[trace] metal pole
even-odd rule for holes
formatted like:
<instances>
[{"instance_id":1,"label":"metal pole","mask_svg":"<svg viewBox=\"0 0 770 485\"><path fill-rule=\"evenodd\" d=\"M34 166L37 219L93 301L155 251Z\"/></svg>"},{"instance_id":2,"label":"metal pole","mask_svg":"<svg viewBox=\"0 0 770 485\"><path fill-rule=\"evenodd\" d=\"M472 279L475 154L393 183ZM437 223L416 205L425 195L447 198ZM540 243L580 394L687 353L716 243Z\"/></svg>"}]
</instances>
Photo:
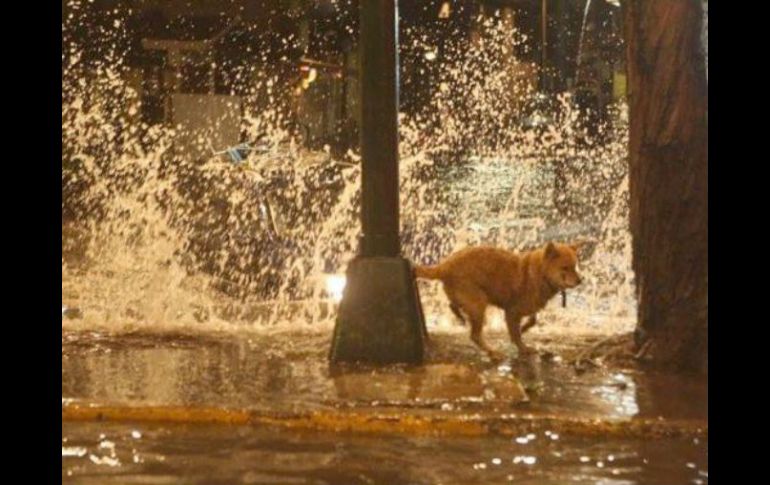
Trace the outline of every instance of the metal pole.
<instances>
[{"instance_id":1,"label":"metal pole","mask_svg":"<svg viewBox=\"0 0 770 485\"><path fill-rule=\"evenodd\" d=\"M362 125L361 138L362 160L362 236L360 252L361 256L396 256L400 255L399 226L398 130L398 103L397 0L362 0L360 18L361 22L362 74Z\"/></svg>"},{"instance_id":2,"label":"metal pole","mask_svg":"<svg viewBox=\"0 0 770 485\"><path fill-rule=\"evenodd\" d=\"M351 362L365 362L379 364L422 362L427 332L411 263L400 255L399 226L398 121L397 0L360 0L362 129L361 134L362 166L362 235L358 257L351 261L346 273L347 282L339 308L329 357L332 363Z\"/></svg>"},{"instance_id":3,"label":"metal pole","mask_svg":"<svg viewBox=\"0 0 770 485\"><path fill-rule=\"evenodd\" d=\"M541 91L544 91L546 87L546 74L547 52L547 0L542 0L541 27L541 78Z\"/></svg>"}]
</instances>

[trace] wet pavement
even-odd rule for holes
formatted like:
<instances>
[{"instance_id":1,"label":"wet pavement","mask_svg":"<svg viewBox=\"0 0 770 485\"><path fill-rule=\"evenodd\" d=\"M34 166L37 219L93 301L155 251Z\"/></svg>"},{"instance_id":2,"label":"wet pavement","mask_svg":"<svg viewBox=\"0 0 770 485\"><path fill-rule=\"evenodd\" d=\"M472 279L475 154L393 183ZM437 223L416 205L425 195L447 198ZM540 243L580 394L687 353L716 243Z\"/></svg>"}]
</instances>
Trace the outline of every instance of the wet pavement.
<instances>
[{"instance_id":1,"label":"wet pavement","mask_svg":"<svg viewBox=\"0 0 770 485\"><path fill-rule=\"evenodd\" d=\"M105 333L64 331L62 342L63 480L73 483L506 483L510 481L540 483L707 483L707 381L698 377L644 372L632 366L608 365L577 372L571 360L601 339L595 335L564 338L532 334L531 341L541 354L527 359L515 357L493 365L471 343L465 331L432 331L425 365L381 368L328 367L329 330L307 330L193 334L145 333L110 335ZM206 421L250 424L171 424L162 416L179 416L179 409L207 409ZM489 343L503 349L508 336L489 331ZM220 420L217 409L241 412L245 419ZM666 433L652 433L650 423L669 424ZM118 411L88 415L89 406ZM140 412L152 408L159 419L147 420ZM94 422L95 417L119 417L118 422ZM673 433L681 422L687 431ZM132 418L124 409L140 410Z\"/></svg>"},{"instance_id":2,"label":"wet pavement","mask_svg":"<svg viewBox=\"0 0 770 485\"><path fill-rule=\"evenodd\" d=\"M645 417L676 419L708 419L707 380L685 376L645 373L633 368L608 366L577 373L570 358L600 338L594 336L559 339L532 335L532 341L542 354L525 360L513 356L501 364L492 364L470 341L464 331L434 332L428 345L426 363L422 366L394 366L383 368L330 368L327 360L331 333L323 330L282 331L241 334L122 334L114 336L96 332L65 332L62 342L62 398L101 402L130 402L135 404L204 406L291 411L302 411L335 407L397 406L413 408L491 409L496 410L524 409L542 413L561 413L573 416L622 418ZM490 345L505 348L507 336L499 332L488 332Z\"/></svg>"},{"instance_id":3,"label":"wet pavement","mask_svg":"<svg viewBox=\"0 0 770 485\"><path fill-rule=\"evenodd\" d=\"M375 436L353 434L296 432L249 426L195 425L149 425L145 423L65 423L63 427L62 458L62 483L83 484L331 484L479 484L516 483L554 485L567 483L617 485L642 484L708 484L708 443L697 438L647 441L633 440L601 440L560 436L550 433L524 434L515 438L488 437L482 438Z\"/></svg>"}]
</instances>

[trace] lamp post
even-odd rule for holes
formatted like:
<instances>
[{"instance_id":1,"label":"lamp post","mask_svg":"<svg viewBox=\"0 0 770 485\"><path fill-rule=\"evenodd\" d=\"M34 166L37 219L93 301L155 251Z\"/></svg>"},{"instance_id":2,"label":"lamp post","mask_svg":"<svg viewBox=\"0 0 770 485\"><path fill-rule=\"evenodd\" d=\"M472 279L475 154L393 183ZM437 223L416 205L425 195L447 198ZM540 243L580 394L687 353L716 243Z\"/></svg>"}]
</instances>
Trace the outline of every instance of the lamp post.
<instances>
[{"instance_id":1,"label":"lamp post","mask_svg":"<svg viewBox=\"0 0 770 485\"><path fill-rule=\"evenodd\" d=\"M398 122L398 101L397 0L365 0L360 2L361 94L362 123L361 136L362 162L362 198L361 217L362 233L358 254L348 267L346 284L336 322L330 355L331 362L406 363L422 362L425 333L424 320L411 265L401 254L399 231Z\"/></svg>"}]
</instances>

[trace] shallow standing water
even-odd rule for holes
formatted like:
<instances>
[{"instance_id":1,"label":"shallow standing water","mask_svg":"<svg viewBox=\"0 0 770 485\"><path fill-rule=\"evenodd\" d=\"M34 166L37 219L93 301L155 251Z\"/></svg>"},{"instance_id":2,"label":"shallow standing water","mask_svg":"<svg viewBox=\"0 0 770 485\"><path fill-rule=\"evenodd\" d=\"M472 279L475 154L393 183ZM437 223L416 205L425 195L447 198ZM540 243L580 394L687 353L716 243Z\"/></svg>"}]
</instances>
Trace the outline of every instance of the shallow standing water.
<instances>
[{"instance_id":1,"label":"shallow standing water","mask_svg":"<svg viewBox=\"0 0 770 485\"><path fill-rule=\"evenodd\" d=\"M264 331L258 333L197 335L145 333L113 335L96 332L64 332L62 344L62 399L158 405L210 406L298 412L326 408L391 405L409 408L439 408L448 404L451 410L523 410L585 417L695 419L708 419L707 380L685 375L652 373L610 365L578 374L570 362L576 355L602 338L595 335L554 336L547 333L527 333L528 341L544 354L526 359L518 358L504 331L487 331L489 344L511 353L506 361L494 365L473 345L465 329L433 331L426 347L426 361L422 366L357 367L333 369L328 366L331 333L324 330ZM519 398L523 389L528 400Z\"/></svg>"},{"instance_id":2,"label":"shallow standing water","mask_svg":"<svg viewBox=\"0 0 770 485\"><path fill-rule=\"evenodd\" d=\"M432 420L437 426L446 421L460 422L481 416L493 423L502 415L553 415L581 419L686 421L707 427L707 382L685 376L644 373L612 365L577 374L568 361L577 352L600 339L596 335L553 338L546 333L531 335L531 342L544 352L539 358L523 360L514 356L498 366L488 361L472 345L465 331L432 331L425 366L370 369L353 367L333 372L326 362L330 332L317 330L198 335L147 333L112 335L95 332L65 332L62 344L63 402L114 403L135 408L146 406L172 406L243 409L262 415L329 413L343 416L352 411L363 417L363 432L302 431L267 425L179 424L136 422L65 421L62 430L63 483L213 483L338 484L379 483L450 484L499 483L708 484L708 436L645 437L617 434L587 436L551 427L547 421L531 420L508 436L490 432L476 437L430 431L374 433L366 425L366 417L407 421L415 416ZM505 348L505 334L491 331L490 344Z\"/></svg>"},{"instance_id":3,"label":"shallow standing water","mask_svg":"<svg viewBox=\"0 0 770 485\"><path fill-rule=\"evenodd\" d=\"M646 484L708 484L708 443L700 440L666 440L650 441L575 439L543 433L513 439L501 438L455 438L372 436L335 433L303 433L264 428L202 425L150 426L142 424L65 423L62 430L62 483L95 484L235 484L469 484L518 483L554 485L567 483L617 485Z\"/></svg>"}]
</instances>

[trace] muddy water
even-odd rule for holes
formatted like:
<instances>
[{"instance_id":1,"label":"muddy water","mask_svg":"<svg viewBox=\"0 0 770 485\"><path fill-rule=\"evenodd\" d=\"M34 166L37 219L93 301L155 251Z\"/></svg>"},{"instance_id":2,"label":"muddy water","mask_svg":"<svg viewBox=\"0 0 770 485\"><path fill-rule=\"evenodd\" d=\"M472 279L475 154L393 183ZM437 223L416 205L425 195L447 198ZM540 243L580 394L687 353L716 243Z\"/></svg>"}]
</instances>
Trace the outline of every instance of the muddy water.
<instances>
[{"instance_id":1,"label":"muddy water","mask_svg":"<svg viewBox=\"0 0 770 485\"><path fill-rule=\"evenodd\" d=\"M264 428L202 425L152 426L141 424L65 423L62 430L62 483L95 484L257 484L467 484L524 483L545 485L566 483L618 485L643 484L708 484L708 442L699 439L642 441L581 439L563 437L547 432L514 438L410 438L317 433L295 433Z\"/></svg>"}]
</instances>

